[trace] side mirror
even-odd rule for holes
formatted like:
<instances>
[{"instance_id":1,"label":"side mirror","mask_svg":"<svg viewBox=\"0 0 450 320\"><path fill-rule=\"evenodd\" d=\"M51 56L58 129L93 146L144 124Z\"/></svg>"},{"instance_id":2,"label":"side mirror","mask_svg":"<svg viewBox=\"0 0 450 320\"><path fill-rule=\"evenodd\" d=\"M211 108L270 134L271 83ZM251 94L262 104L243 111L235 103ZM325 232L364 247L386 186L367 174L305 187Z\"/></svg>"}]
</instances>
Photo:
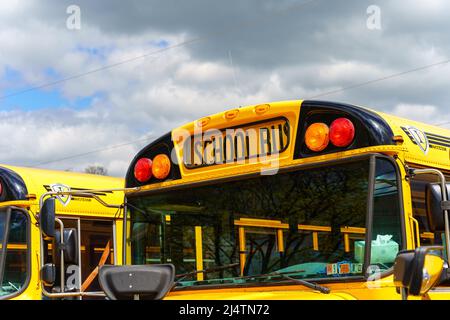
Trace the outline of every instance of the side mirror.
<instances>
[{"instance_id":1,"label":"side mirror","mask_svg":"<svg viewBox=\"0 0 450 320\"><path fill-rule=\"evenodd\" d=\"M415 250L400 251L396 258L394 265L394 283L397 288L403 288L406 295L421 296L426 294L433 286L437 284L443 270L444 261L438 252L443 250L443 247L434 246L428 247L420 247Z\"/></svg>"},{"instance_id":2,"label":"side mirror","mask_svg":"<svg viewBox=\"0 0 450 320\"><path fill-rule=\"evenodd\" d=\"M151 300L161 300L172 288L174 283L175 271L175 267L171 264L162 264L158 265L145 265L117 266L105 265L100 268L99 273L99 282L102 289L110 300L130 300L134 299Z\"/></svg>"},{"instance_id":3,"label":"side mirror","mask_svg":"<svg viewBox=\"0 0 450 320\"><path fill-rule=\"evenodd\" d=\"M55 284L56 276L56 270L55 265L51 263L46 263L42 268L40 274L41 280L44 286L53 286L54 282Z\"/></svg>"},{"instance_id":4,"label":"side mirror","mask_svg":"<svg viewBox=\"0 0 450 320\"><path fill-rule=\"evenodd\" d=\"M425 198L427 212L428 222L431 232L441 232L445 231L444 208L443 209L442 194L443 190L439 183L430 183L426 185L426 200ZM450 199L450 185L447 183L447 193Z\"/></svg>"},{"instance_id":5,"label":"side mirror","mask_svg":"<svg viewBox=\"0 0 450 320\"><path fill-rule=\"evenodd\" d=\"M64 264L78 264L78 243L77 230L73 228L65 228L63 234L64 246L63 244L64 256ZM58 229L55 232L55 249L54 253L55 259L55 263L59 265L60 260L61 242L61 233Z\"/></svg>"},{"instance_id":6,"label":"side mirror","mask_svg":"<svg viewBox=\"0 0 450 320\"><path fill-rule=\"evenodd\" d=\"M44 202L42 207L40 211L39 217L41 229L43 233L46 237L53 238L55 237L55 211L56 213L55 204L55 199L53 198L47 198Z\"/></svg>"}]
</instances>

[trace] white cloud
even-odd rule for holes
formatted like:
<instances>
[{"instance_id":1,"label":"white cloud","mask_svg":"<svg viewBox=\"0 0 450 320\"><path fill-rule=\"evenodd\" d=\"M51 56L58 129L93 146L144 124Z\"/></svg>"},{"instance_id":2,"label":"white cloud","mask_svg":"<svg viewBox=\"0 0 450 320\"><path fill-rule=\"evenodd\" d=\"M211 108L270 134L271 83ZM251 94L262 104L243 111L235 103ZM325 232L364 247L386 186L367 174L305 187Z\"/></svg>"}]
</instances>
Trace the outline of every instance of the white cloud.
<instances>
[{"instance_id":1,"label":"white cloud","mask_svg":"<svg viewBox=\"0 0 450 320\"><path fill-rule=\"evenodd\" d=\"M105 148L112 145L116 145L122 142L142 139L126 126L112 126L107 123L100 123L80 121L69 125L67 119L71 117L72 111L65 114L63 110L47 110L43 112L23 112L19 111L1 112L0 136L8 138L0 139L0 147L3 163L18 165L37 166L60 169L70 169L76 171L83 171L89 164L100 163L105 166L112 175L123 176L125 165L144 143L131 144L120 148ZM108 149L97 153L74 158L69 156L80 154L99 149ZM66 157L70 157L63 161L57 161Z\"/></svg>"},{"instance_id":2,"label":"white cloud","mask_svg":"<svg viewBox=\"0 0 450 320\"><path fill-rule=\"evenodd\" d=\"M402 103L395 106L392 112L394 114L401 117L407 118L418 121L432 123L430 124L435 124L437 119L439 119L439 109L435 106L431 105L409 104Z\"/></svg>"},{"instance_id":3,"label":"white cloud","mask_svg":"<svg viewBox=\"0 0 450 320\"><path fill-rule=\"evenodd\" d=\"M226 83L233 79L233 70L232 68L215 63L209 62L197 63L199 62L186 62L178 68L175 75L175 79L179 81L188 82L194 82L200 84L206 84L211 82L218 83Z\"/></svg>"},{"instance_id":4,"label":"white cloud","mask_svg":"<svg viewBox=\"0 0 450 320\"><path fill-rule=\"evenodd\" d=\"M449 128L450 124L450 109L443 110L436 106L432 105L409 104L402 103L395 106L391 113L392 113L398 116L434 125L440 125L445 128Z\"/></svg>"},{"instance_id":5,"label":"white cloud","mask_svg":"<svg viewBox=\"0 0 450 320\"><path fill-rule=\"evenodd\" d=\"M56 109L28 111L20 107L13 111L0 111L0 136L9 138L0 140L0 162L29 165L84 153L150 135L158 136L187 121L240 105L262 103L275 100L299 99L342 88L448 58L450 44L446 31L450 26L446 13L450 8L448 2L434 0L430 2L416 1L407 3L380 0L383 28L382 33L366 29L366 9L371 1L316 3L299 7L292 1L274 1L263 6L256 6L256 2L225 2L214 4L197 0L174 7L170 1L136 2L109 1L106 7L104 2L78 1L82 11L82 29L76 32L65 29L66 7L70 2L20 1L13 0L0 3L0 72L7 67L20 72L24 76L24 84L0 80L0 90L13 87L21 88L75 75L159 50L167 44L172 45L197 37L203 37L200 42L178 47L68 81L47 89L57 89L69 100L97 94L90 105L80 109L70 109L65 104ZM450 99L448 66L437 67L324 97L325 99L346 101L414 119L436 123L435 119L450 119L447 103ZM48 168L82 170L89 164L103 164L112 175L123 175L134 154L144 142L47 164ZM230 50L233 57L233 66L229 60Z\"/></svg>"}]
</instances>

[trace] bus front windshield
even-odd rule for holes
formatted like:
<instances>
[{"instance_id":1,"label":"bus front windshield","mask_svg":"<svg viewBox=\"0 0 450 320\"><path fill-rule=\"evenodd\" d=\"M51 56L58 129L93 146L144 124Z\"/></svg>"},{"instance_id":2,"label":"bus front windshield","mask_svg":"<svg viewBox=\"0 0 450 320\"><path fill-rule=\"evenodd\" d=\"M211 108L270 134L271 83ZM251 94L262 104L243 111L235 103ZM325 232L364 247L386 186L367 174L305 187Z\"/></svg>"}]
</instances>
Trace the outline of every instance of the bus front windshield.
<instances>
[{"instance_id":1,"label":"bus front windshield","mask_svg":"<svg viewBox=\"0 0 450 320\"><path fill-rule=\"evenodd\" d=\"M370 160L366 159L346 163L281 173L267 176L261 175L251 178L180 189L128 199L131 223L131 264L173 263L177 274L191 274L180 279L178 286L212 284L270 282L272 278L257 276L277 272L304 279L326 279L340 277L362 276L365 253L366 222L369 201L373 208L374 221L372 227L372 247L371 264L382 270L390 268L401 244L401 238L397 186L395 170L391 162L378 159L375 186L369 184ZM207 268L213 272L193 273ZM369 199L370 187L375 197Z\"/></svg>"},{"instance_id":2,"label":"bus front windshield","mask_svg":"<svg viewBox=\"0 0 450 320\"><path fill-rule=\"evenodd\" d=\"M16 294L22 290L28 278L28 246L27 233L28 221L26 215L21 211L8 208L0 209L0 294L0 298Z\"/></svg>"}]
</instances>

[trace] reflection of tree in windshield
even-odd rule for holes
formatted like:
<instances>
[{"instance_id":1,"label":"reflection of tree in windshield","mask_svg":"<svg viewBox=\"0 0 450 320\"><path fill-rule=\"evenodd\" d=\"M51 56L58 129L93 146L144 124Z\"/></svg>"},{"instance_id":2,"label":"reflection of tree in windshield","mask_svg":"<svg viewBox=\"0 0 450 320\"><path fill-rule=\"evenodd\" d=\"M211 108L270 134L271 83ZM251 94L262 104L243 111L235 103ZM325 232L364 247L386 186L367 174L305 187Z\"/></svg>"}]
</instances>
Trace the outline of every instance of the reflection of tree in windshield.
<instances>
[{"instance_id":1,"label":"reflection of tree in windshield","mask_svg":"<svg viewBox=\"0 0 450 320\"><path fill-rule=\"evenodd\" d=\"M160 235L165 241L158 250L164 253L167 259L160 262L174 262L178 274L195 270L196 240L194 230L195 226L202 226L202 243L204 268L227 265L238 262L240 257L238 228L234 221L245 218L279 221L288 226L282 233L284 246L284 251L278 251L276 229L245 227L245 245L246 263L243 275L267 273L294 265L316 262L331 263L353 259L352 252L345 252L343 237L340 228L345 226L365 228L369 164L366 160L342 165L286 173L269 176L260 176L256 178L170 192L130 200L132 204L150 213L158 207L159 217L154 219L144 218L137 210L131 212L133 221L147 221L157 224L159 228L154 229L165 233ZM300 231L298 226L305 225L331 227L331 231L319 233L319 250L314 250L312 242L312 233ZM147 245L133 235L133 258L136 262L145 260L143 256L148 249L138 247ZM205 279L212 279L240 276L239 267L233 269L223 270L205 275ZM164 222L160 214L170 214L170 222Z\"/></svg>"},{"instance_id":2,"label":"reflection of tree in windshield","mask_svg":"<svg viewBox=\"0 0 450 320\"><path fill-rule=\"evenodd\" d=\"M335 261L339 258L344 261L342 235L340 231L340 226L357 226L364 227L367 196L367 186L368 166L361 166L360 163L337 168L326 168L270 177L266 179L255 179L248 182L246 188L242 188L240 192L227 192L227 186L221 191L232 198L212 204L219 207L224 207L233 212L242 213L238 216L280 220L289 224L290 229L286 237L285 251L276 257L276 238L272 236L267 236L264 243L254 243L255 250L262 258L257 260L262 264L260 268L261 273L265 273L275 270L274 267L283 268L290 265L313 261ZM298 233L297 224L325 226L331 226L332 232L328 235L321 235L320 250L315 253L311 248L311 235L307 233ZM252 264L252 256L248 257L247 263Z\"/></svg>"}]
</instances>

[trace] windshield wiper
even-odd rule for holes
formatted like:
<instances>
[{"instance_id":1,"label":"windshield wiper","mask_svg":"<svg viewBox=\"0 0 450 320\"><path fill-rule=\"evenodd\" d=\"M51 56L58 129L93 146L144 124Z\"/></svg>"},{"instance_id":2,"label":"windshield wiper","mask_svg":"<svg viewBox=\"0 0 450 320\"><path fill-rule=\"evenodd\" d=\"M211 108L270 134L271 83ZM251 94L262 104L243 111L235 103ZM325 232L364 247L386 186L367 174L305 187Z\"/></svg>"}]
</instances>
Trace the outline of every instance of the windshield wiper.
<instances>
[{"instance_id":1,"label":"windshield wiper","mask_svg":"<svg viewBox=\"0 0 450 320\"><path fill-rule=\"evenodd\" d=\"M253 278L267 278L273 276L279 276L288 280L325 294L329 294L331 290L327 287L301 279L296 279L292 277L288 276L288 274L292 274L292 272L278 272L276 271L271 273L252 276L239 277L238 279ZM174 284L172 288L173 289L182 281L187 277L193 275L200 273L209 273L223 270L239 266L239 263L236 263L223 266L204 269L183 274L176 275L177 279ZM189 285L184 287L184 288L193 286L194 285Z\"/></svg>"},{"instance_id":2,"label":"windshield wiper","mask_svg":"<svg viewBox=\"0 0 450 320\"><path fill-rule=\"evenodd\" d=\"M294 272L279 272L275 271L270 273L257 275L243 277L246 278L268 278L274 276L279 276L288 280L299 284L309 288L320 292L325 294L329 294L331 290L327 287L320 285L316 283L310 282L302 279L298 279L288 276L288 274L292 274Z\"/></svg>"},{"instance_id":3,"label":"windshield wiper","mask_svg":"<svg viewBox=\"0 0 450 320\"><path fill-rule=\"evenodd\" d=\"M329 294L330 292L330 288L320 285L316 283L311 282L301 279L296 279L289 276L285 273L274 272L275 275L279 275L288 280L298 283L311 289L316 290L320 292L325 294Z\"/></svg>"}]
</instances>

